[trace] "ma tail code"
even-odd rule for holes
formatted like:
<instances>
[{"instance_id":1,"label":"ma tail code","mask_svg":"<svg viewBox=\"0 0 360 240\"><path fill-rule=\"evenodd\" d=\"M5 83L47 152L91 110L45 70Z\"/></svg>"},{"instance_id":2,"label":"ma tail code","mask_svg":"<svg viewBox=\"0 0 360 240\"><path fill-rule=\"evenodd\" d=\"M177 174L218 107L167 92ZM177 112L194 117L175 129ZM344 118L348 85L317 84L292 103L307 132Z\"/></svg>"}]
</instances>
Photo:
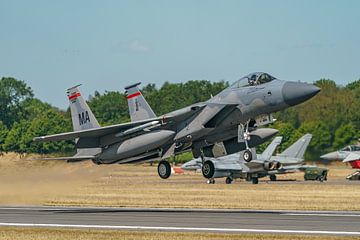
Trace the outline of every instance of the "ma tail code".
<instances>
[{"instance_id":1,"label":"ma tail code","mask_svg":"<svg viewBox=\"0 0 360 240\"><path fill-rule=\"evenodd\" d=\"M89 116L88 111L84 111L86 112L79 113L79 124L82 125L88 123L86 122L90 122L90 120Z\"/></svg>"}]
</instances>

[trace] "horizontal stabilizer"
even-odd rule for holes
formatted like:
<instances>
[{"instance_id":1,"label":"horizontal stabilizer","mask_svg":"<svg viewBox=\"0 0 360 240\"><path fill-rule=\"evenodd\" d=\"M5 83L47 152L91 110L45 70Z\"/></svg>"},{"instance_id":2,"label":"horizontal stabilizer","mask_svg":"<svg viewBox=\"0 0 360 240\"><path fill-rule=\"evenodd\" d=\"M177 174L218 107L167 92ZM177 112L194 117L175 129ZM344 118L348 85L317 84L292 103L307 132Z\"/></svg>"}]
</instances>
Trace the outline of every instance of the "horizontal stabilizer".
<instances>
[{"instance_id":1,"label":"horizontal stabilizer","mask_svg":"<svg viewBox=\"0 0 360 240\"><path fill-rule=\"evenodd\" d=\"M56 160L71 161L75 161L90 160L95 159L95 156L88 155L90 156L76 156L62 157L58 157L42 158L38 158L33 160Z\"/></svg>"}]
</instances>

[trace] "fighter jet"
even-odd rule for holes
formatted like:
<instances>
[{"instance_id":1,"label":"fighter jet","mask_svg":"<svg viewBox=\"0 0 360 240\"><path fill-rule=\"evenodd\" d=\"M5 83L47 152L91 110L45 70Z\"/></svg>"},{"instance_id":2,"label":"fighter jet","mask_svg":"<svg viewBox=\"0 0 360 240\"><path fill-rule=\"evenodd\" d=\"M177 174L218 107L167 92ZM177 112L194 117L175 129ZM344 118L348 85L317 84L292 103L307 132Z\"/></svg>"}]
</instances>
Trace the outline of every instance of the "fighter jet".
<instances>
[{"instance_id":1,"label":"fighter jet","mask_svg":"<svg viewBox=\"0 0 360 240\"><path fill-rule=\"evenodd\" d=\"M337 160L344 160L352 153L356 153L360 154L360 146L356 145L349 145L337 151L331 152L320 156L320 158L332 161Z\"/></svg>"},{"instance_id":2,"label":"fighter jet","mask_svg":"<svg viewBox=\"0 0 360 240\"><path fill-rule=\"evenodd\" d=\"M223 146L223 151L230 154L244 150L244 157L246 161L251 161L252 157L250 148L265 142L278 132L274 129L256 128L274 121L271 113L299 104L309 99L318 93L320 89L314 85L298 82L291 82L277 79L266 73L256 72L240 79L229 87L207 101L194 104L184 108L157 117L146 102L138 88L138 84L126 87L132 122L100 127L93 114L82 97L78 86L68 89L68 94L74 131L47 136L35 137L34 142L69 140L74 139L78 151L76 155L65 159L73 161L91 159L95 164L129 163L157 159L161 159L158 168L158 173L161 178L168 178L171 173L171 166L165 159L187 151L192 151L194 157L213 157L213 147L219 144Z\"/></svg>"},{"instance_id":3,"label":"fighter jet","mask_svg":"<svg viewBox=\"0 0 360 240\"><path fill-rule=\"evenodd\" d=\"M282 142L282 137L276 137L269 145L262 154L256 156L256 152L255 148L252 149L252 153L255 158L250 162L244 161L242 152L216 158L207 158L203 165L201 159L195 159L183 164L182 169L187 170L201 169L204 177L208 179L208 183L215 183L215 178L221 178L226 177L226 183L229 184L236 178L246 179L254 184L258 184L258 179L269 175L271 181L276 181L276 174L280 174L291 173L306 169L313 166L304 165L304 161L303 157L307 147L311 141L312 135L310 134L306 134L283 152L275 156L273 154L276 148Z\"/></svg>"},{"instance_id":4,"label":"fighter jet","mask_svg":"<svg viewBox=\"0 0 360 240\"><path fill-rule=\"evenodd\" d=\"M322 159L330 160L331 161L336 160L340 160L345 163L350 163L351 167L355 169L360 169L360 146L358 145L350 145L341 149L341 150L328 153L321 156ZM357 171L353 173L348 176L347 177L348 180L352 180L355 179L360 180L360 170L357 170Z\"/></svg>"}]
</instances>

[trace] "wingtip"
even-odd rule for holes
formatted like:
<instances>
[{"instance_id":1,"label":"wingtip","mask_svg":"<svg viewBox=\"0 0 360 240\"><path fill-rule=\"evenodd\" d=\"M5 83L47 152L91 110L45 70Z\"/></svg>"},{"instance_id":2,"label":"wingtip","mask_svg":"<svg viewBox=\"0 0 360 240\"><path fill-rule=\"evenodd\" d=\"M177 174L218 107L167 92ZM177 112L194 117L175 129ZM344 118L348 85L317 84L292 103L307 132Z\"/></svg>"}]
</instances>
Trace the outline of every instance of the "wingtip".
<instances>
[{"instance_id":1,"label":"wingtip","mask_svg":"<svg viewBox=\"0 0 360 240\"><path fill-rule=\"evenodd\" d=\"M75 88L82 86L82 84L78 84L74 86L67 89L66 92L67 92Z\"/></svg>"},{"instance_id":2,"label":"wingtip","mask_svg":"<svg viewBox=\"0 0 360 240\"><path fill-rule=\"evenodd\" d=\"M131 88L135 87L141 84L141 82L137 82L137 83L130 85L129 85L123 88L125 88L125 90L127 90Z\"/></svg>"}]
</instances>

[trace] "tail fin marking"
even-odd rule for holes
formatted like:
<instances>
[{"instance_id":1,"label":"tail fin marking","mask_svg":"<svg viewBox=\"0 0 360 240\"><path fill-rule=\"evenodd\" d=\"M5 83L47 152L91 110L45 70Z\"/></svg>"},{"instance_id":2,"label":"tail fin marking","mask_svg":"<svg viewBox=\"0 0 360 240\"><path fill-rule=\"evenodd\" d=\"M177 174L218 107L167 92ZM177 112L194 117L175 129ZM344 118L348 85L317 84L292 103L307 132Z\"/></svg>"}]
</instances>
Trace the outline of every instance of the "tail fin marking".
<instances>
[{"instance_id":1,"label":"tail fin marking","mask_svg":"<svg viewBox=\"0 0 360 240\"><path fill-rule=\"evenodd\" d=\"M153 118L157 117L146 100L141 93L139 88L138 87L139 83L141 82L125 87L126 92L127 96L129 111L130 117L132 122L142 120Z\"/></svg>"}]
</instances>

